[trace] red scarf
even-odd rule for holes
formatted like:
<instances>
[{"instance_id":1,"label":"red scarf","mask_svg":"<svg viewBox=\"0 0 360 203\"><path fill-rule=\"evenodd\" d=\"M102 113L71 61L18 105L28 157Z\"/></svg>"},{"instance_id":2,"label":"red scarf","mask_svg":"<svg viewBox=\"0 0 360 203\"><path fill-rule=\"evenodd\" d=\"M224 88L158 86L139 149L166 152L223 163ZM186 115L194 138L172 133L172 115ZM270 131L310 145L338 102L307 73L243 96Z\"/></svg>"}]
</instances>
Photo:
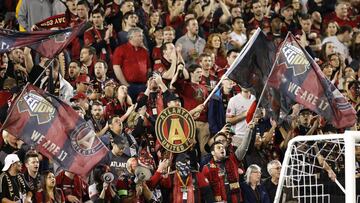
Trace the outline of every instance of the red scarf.
<instances>
[{"instance_id":1,"label":"red scarf","mask_svg":"<svg viewBox=\"0 0 360 203\"><path fill-rule=\"evenodd\" d=\"M213 159L210 161L209 170L209 176L210 174L209 180L212 187L213 188L215 197L221 197L222 200L227 200L226 189L225 191L224 185L219 185L225 181L220 180L220 178L219 173L220 169ZM228 183L232 185L240 184L239 183L239 177L237 164L230 157L225 160L225 171ZM241 194L240 187L236 188L231 188L229 192L230 192L231 195L235 195L236 196L232 197L233 201L239 197L241 201L242 200L242 196Z\"/></svg>"}]
</instances>

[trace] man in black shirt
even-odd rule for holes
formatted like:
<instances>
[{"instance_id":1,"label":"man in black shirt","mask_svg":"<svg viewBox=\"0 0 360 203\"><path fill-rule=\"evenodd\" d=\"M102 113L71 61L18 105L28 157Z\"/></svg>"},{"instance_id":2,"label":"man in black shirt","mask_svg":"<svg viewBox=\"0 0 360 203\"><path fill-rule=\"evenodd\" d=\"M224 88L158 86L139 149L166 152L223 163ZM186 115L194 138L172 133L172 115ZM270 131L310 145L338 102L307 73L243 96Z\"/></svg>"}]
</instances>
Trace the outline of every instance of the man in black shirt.
<instances>
[{"instance_id":1,"label":"man in black shirt","mask_svg":"<svg viewBox=\"0 0 360 203\"><path fill-rule=\"evenodd\" d=\"M269 196L271 202L274 202L274 200L276 193L277 188L279 179L280 178L281 164L278 160L271 160L267 165L267 170L271 177L268 178L263 184L264 187Z\"/></svg>"},{"instance_id":2,"label":"man in black shirt","mask_svg":"<svg viewBox=\"0 0 360 203\"><path fill-rule=\"evenodd\" d=\"M263 185L270 199L270 202L274 202L275 197L279 181L281 168L282 167L280 161L276 160L271 160L267 165L267 170L271 177L270 177L264 181ZM293 194L297 194L292 190L296 191L296 187L295 189L289 188L284 186L282 189L282 193L280 198L280 202L283 202L285 199L285 202L290 203L295 203L299 200L295 198Z\"/></svg>"},{"instance_id":3,"label":"man in black shirt","mask_svg":"<svg viewBox=\"0 0 360 203\"><path fill-rule=\"evenodd\" d=\"M108 153L105 158L101 161L101 164L105 164L109 166L111 171L115 178L115 180L119 178L123 178L125 177L127 173L126 164L128 160L130 157L125 154L124 151L127 146L127 141L125 137L121 135L120 135L113 137L112 146L112 150L108 152Z\"/></svg>"},{"instance_id":4,"label":"man in black shirt","mask_svg":"<svg viewBox=\"0 0 360 203\"><path fill-rule=\"evenodd\" d=\"M23 175L19 172L21 172L21 168L22 166L19 157L15 154L10 154L6 156L5 161L4 167L2 169L3 173L0 176L0 201L2 202L17 201L21 200L23 202L31 202L31 194L29 193L27 194L28 189L25 183L25 181Z\"/></svg>"},{"instance_id":5,"label":"man in black shirt","mask_svg":"<svg viewBox=\"0 0 360 203\"><path fill-rule=\"evenodd\" d=\"M32 202L35 202L35 198L34 198L36 193L40 188L41 187L40 183L39 164L39 159L38 154L34 151L30 150L25 156L25 162L26 170L24 174L25 182L27 186L32 194L33 198L32 197Z\"/></svg>"}]
</instances>

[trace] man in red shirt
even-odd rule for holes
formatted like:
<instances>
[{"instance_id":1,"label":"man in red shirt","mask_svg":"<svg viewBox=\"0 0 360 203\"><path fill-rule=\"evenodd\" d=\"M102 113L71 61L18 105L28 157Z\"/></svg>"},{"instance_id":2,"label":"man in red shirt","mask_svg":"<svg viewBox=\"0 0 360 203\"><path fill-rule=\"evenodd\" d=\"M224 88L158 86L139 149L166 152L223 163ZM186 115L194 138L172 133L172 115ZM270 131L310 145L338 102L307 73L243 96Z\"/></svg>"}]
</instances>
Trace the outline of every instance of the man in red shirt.
<instances>
[{"instance_id":1,"label":"man in red shirt","mask_svg":"<svg viewBox=\"0 0 360 203\"><path fill-rule=\"evenodd\" d=\"M169 42L166 42L160 47L161 51L161 63L155 64L154 67L154 71L156 71L160 73L163 79L167 80L171 80L173 78L178 64L183 63L183 60L180 52L178 53L173 43Z\"/></svg>"},{"instance_id":2,"label":"man in red shirt","mask_svg":"<svg viewBox=\"0 0 360 203\"><path fill-rule=\"evenodd\" d=\"M231 65L235 60L239 54L240 53L239 50L233 49L232 49L227 52L227 60L228 64L223 68L221 68L217 70L216 71L217 77L220 79L226 72L230 67Z\"/></svg>"},{"instance_id":3,"label":"man in red shirt","mask_svg":"<svg viewBox=\"0 0 360 203\"><path fill-rule=\"evenodd\" d=\"M128 31L128 35L129 41L125 44L119 46L115 51L113 59L113 68L116 76L122 85L128 86L128 92L134 102L139 93L145 91L146 87L147 78L147 74L151 71L149 53L144 47L143 42L143 32L140 28L136 27L132 28Z\"/></svg>"},{"instance_id":4,"label":"man in red shirt","mask_svg":"<svg viewBox=\"0 0 360 203\"><path fill-rule=\"evenodd\" d=\"M112 58L113 50L115 50L117 43L116 38L116 34L113 30L113 28L112 24L108 25L109 26L104 26L105 15L103 10L101 9L103 8L98 8L92 11L92 18L93 26L84 32L84 40L85 46L91 46L95 48L97 56L97 58L101 59L105 61L110 65L112 63L110 63ZM110 68L111 70L111 65Z\"/></svg>"},{"instance_id":5,"label":"man in red shirt","mask_svg":"<svg viewBox=\"0 0 360 203\"><path fill-rule=\"evenodd\" d=\"M80 54L81 70L81 74L86 74L93 78L94 75L94 66L96 59L96 50L94 47L90 46L88 48L87 46L82 48Z\"/></svg>"},{"instance_id":6,"label":"man in red shirt","mask_svg":"<svg viewBox=\"0 0 360 203\"><path fill-rule=\"evenodd\" d=\"M79 75L76 80L76 93L80 93L80 92L85 94L89 88L90 84L91 85L90 81L90 77L86 75Z\"/></svg>"},{"instance_id":7,"label":"man in red shirt","mask_svg":"<svg viewBox=\"0 0 360 203\"><path fill-rule=\"evenodd\" d=\"M190 81L185 80L177 78L177 73L175 76L176 81L174 85L178 94L183 98L184 104L184 108L190 111L199 112L194 114L193 115L196 125L197 132L197 138L199 142L200 150L203 155L206 154L205 148L204 148L210 137L210 133L207 115L207 110L203 104L208 95L207 89L204 85L200 84L202 76L202 67L197 64L191 64L188 69L187 69L190 75ZM185 73L186 69L183 70Z\"/></svg>"},{"instance_id":8,"label":"man in red shirt","mask_svg":"<svg viewBox=\"0 0 360 203\"><path fill-rule=\"evenodd\" d=\"M254 17L248 21L248 23L247 27L249 30L258 28L259 27L263 29L264 28L266 24L270 25L270 19L264 15L263 7L261 1L257 0L253 0L251 4L252 4L251 12L253 13Z\"/></svg>"},{"instance_id":9,"label":"man in red shirt","mask_svg":"<svg viewBox=\"0 0 360 203\"><path fill-rule=\"evenodd\" d=\"M354 19L350 19L349 16L349 3L344 1L340 1L336 3L335 7L335 11L324 17L324 24L328 24L329 22L329 21L333 20L337 22L339 26L349 25L350 26L353 28L355 28L360 22L360 16L358 16Z\"/></svg>"},{"instance_id":10,"label":"man in red shirt","mask_svg":"<svg viewBox=\"0 0 360 203\"><path fill-rule=\"evenodd\" d=\"M199 63L202 68L202 73L201 84L202 84L207 87L208 91L211 92L213 88L214 88L218 81L218 79L214 73L214 70L212 69L213 65L212 59L210 54L206 53L202 53L199 57Z\"/></svg>"},{"instance_id":11,"label":"man in red shirt","mask_svg":"<svg viewBox=\"0 0 360 203\"><path fill-rule=\"evenodd\" d=\"M208 179L215 197L215 201L219 202L224 201L231 202L235 203L243 201L240 188L239 181L238 165L237 160L233 153L229 155L231 156L226 157L226 151L225 147L223 143L219 141L212 143L211 149L211 153L213 157L207 165L205 165L202 171L203 175Z\"/></svg>"}]
</instances>

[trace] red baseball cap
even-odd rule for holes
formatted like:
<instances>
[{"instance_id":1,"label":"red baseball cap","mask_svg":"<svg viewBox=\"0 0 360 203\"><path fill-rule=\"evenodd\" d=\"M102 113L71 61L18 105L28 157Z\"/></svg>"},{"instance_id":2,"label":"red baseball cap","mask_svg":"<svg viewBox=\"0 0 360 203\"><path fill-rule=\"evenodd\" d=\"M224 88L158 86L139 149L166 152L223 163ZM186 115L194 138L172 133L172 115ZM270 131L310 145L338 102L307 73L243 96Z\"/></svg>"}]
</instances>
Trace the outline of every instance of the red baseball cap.
<instances>
[{"instance_id":1,"label":"red baseball cap","mask_svg":"<svg viewBox=\"0 0 360 203\"><path fill-rule=\"evenodd\" d=\"M70 99L70 102L77 101L75 100L82 99L87 99L87 95L81 92L78 93L73 97Z\"/></svg>"},{"instance_id":2,"label":"red baseball cap","mask_svg":"<svg viewBox=\"0 0 360 203\"><path fill-rule=\"evenodd\" d=\"M76 80L76 83L81 83L90 84L90 77L86 75L79 75Z\"/></svg>"}]
</instances>

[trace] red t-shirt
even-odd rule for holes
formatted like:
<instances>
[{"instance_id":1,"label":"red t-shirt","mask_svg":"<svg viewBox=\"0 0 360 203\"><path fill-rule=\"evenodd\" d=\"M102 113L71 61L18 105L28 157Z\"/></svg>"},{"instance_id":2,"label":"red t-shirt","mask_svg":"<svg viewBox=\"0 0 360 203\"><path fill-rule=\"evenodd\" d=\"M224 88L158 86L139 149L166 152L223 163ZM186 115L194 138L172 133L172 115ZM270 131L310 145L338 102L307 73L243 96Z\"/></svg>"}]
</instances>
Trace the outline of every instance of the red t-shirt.
<instances>
[{"instance_id":1,"label":"red t-shirt","mask_svg":"<svg viewBox=\"0 0 360 203\"><path fill-rule=\"evenodd\" d=\"M216 65L222 68L225 68L223 67L227 66L228 63L226 57L225 57L220 54L219 53L216 57L215 62Z\"/></svg>"},{"instance_id":2,"label":"red t-shirt","mask_svg":"<svg viewBox=\"0 0 360 203\"><path fill-rule=\"evenodd\" d=\"M113 65L120 65L124 76L127 82L132 83L147 83L147 73L150 68L150 61L148 52L145 48L141 47L136 48L128 42L128 43L122 45L116 48L113 59Z\"/></svg>"},{"instance_id":3,"label":"red t-shirt","mask_svg":"<svg viewBox=\"0 0 360 203\"><path fill-rule=\"evenodd\" d=\"M349 19L349 18L345 20L341 19L338 17L337 17L335 12L334 12L332 13L331 13L324 18L324 24L328 24L330 20L331 21L332 20L337 22L339 26L349 25L350 26L353 28L355 28L360 22L360 16L359 16L354 20Z\"/></svg>"},{"instance_id":4,"label":"red t-shirt","mask_svg":"<svg viewBox=\"0 0 360 203\"><path fill-rule=\"evenodd\" d=\"M255 29L259 27L262 28L269 26L271 23L270 18L264 16L262 20L260 21L259 21L253 17L248 23L248 26L246 26L250 29Z\"/></svg>"},{"instance_id":5,"label":"red t-shirt","mask_svg":"<svg viewBox=\"0 0 360 203\"><path fill-rule=\"evenodd\" d=\"M43 198L45 198L45 194L42 194L46 192L42 190L37 192L35 195L36 197L36 202L39 203L52 203L59 202L60 199L60 202L65 202L65 198L63 193L61 189L57 188L56 189L56 194L53 194L57 197L55 198L59 198L59 197L61 198L56 200L58 201L51 200L53 199L47 201Z\"/></svg>"},{"instance_id":6,"label":"red t-shirt","mask_svg":"<svg viewBox=\"0 0 360 203\"><path fill-rule=\"evenodd\" d=\"M192 82L181 80L177 80L174 85L175 89L176 87L176 92L183 98L184 104L184 108L188 110L189 111L193 109L204 102L208 95L208 93L207 89L204 85L200 84L190 83ZM199 121L207 122L207 110L206 108L201 112L200 117L196 120Z\"/></svg>"},{"instance_id":7,"label":"red t-shirt","mask_svg":"<svg viewBox=\"0 0 360 203\"><path fill-rule=\"evenodd\" d=\"M181 23L185 23L184 22L185 15L183 14L176 17L173 21L172 23L170 19L170 14L167 14L166 17L166 25L169 26L173 27L175 30L183 24Z\"/></svg>"},{"instance_id":8,"label":"red t-shirt","mask_svg":"<svg viewBox=\"0 0 360 203\"><path fill-rule=\"evenodd\" d=\"M154 47L152 51L152 59L155 63L157 60L161 60L161 58L162 56L160 47Z\"/></svg>"},{"instance_id":9,"label":"red t-shirt","mask_svg":"<svg viewBox=\"0 0 360 203\"><path fill-rule=\"evenodd\" d=\"M97 29L94 27L92 27L84 32L84 42L85 46L92 46L95 48L99 58L106 61L110 62L112 57L112 50L110 44L106 44L106 42L104 40L106 33L107 29L105 28L101 30ZM116 34L114 30L112 34L113 37L111 38L115 39ZM108 57L106 56L107 54L108 56Z\"/></svg>"}]
</instances>

